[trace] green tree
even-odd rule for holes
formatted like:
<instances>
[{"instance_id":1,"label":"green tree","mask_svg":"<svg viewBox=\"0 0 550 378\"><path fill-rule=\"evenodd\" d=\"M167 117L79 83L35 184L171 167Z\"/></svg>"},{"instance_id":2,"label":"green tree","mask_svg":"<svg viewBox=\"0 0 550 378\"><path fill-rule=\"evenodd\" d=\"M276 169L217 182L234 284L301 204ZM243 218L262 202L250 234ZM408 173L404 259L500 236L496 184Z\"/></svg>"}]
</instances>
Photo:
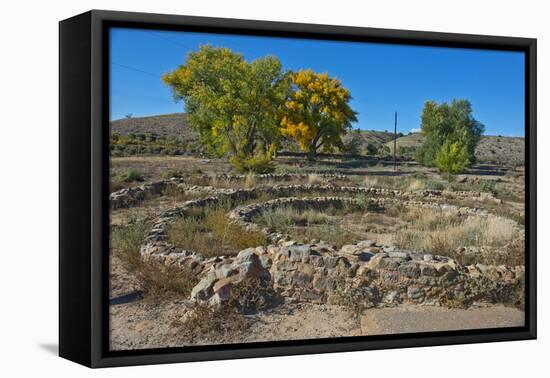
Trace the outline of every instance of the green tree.
<instances>
[{"instance_id":1,"label":"green tree","mask_svg":"<svg viewBox=\"0 0 550 378\"><path fill-rule=\"evenodd\" d=\"M455 142L446 141L437 153L435 159L436 165L440 170L448 175L462 172L465 168L469 166L470 162L468 155L467 145L460 142L459 141Z\"/></svg>"},{"instance_id":2,"label":"green tree","mask_svg":"<svg viewBox=\"0 0 550 378\"><path fill-rule=\"evenodd\" d=\"M174 99L184 101L189 124L199 132L201 141L211 153L221 156L228 156L237 168L247 170L255 168L246 162L262 161L264 171L279 141L279 127L281 120L281 110L289 94L290 86L287 76L283 73L281 63L277 58L269 56L248 63L243 56L226 48L217 48L207 45L188 55L185 63L162 77L163 82L172 88Z\"/></svg>"},{"instance_id":3,"label":"green tree","mask_svg":"<svg viewBox=\"0 0 550 378\"><path fill-rule=\"evenodd\" d=\"M446 103L438 104L433 101L427 101L424 106L422 117L421 132L426 138L425 142L418 150L416 156L417 161L426 166L432 166L436 165L436 156L441 151L444 144L448 142L449 144L458 143L461 149L465 149L468 163L463 169L475 162L475 148L484 130L484 125L482 124L473 117L471 103L467 100L458 100L454 99L450 104Z\"/></svg>"},{"instance_id":4,"label":"green tree","mask_svg":"<svg viewBox=\"0 0 550 378\"><path fill-rule=\"evenodd\" d=\"M318 74L309 69L296 72L289 75L292 82L293 90L286 104L286 111L281 123L281 131L283 135L294 138L302 150L307 151L310 159L315 159L318 150L322 147L324 151L330 151L335 147L344 149L342 138L351 128L351 122L357 121L356 114L349 105L351 95L338 79L329 77L327 73Z\"/></svg>"},{"instance_id":5,"label":"green tree","mask_svg":"<svg viewBox=\"0 0 550 378\"><path fill-rule=\"evenodd\" d=\"M370 155L374 155L378 154L379 150L375 144L369 142L367 145L366 150L367 154Z\"/></svg>"},{"instance_id":6,"label":"green tree","mask_svg":"<svg viewBox=\"0 0 550 378\"><path fill-rule=\"evenodd\" d=\"M361 150L363 138L361 136L361 130L359 129L355 129L353 133L349 135L349 136L343 145L342 151L351 155L359 155L361 154Z\"/></svg>"}]
</instances>

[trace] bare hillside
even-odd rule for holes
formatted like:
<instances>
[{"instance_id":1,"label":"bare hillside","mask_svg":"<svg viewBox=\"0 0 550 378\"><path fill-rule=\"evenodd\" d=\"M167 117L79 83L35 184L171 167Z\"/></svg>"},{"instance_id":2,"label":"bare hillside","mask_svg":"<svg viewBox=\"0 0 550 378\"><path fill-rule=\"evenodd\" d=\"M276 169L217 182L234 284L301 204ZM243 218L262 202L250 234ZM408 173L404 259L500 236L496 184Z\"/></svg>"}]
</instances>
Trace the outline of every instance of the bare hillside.
<instances>
[{"instance_id":1,"label":"bare hillside","mask_svg":"<svg viewBox=\"0 0 550 378\"><path fill-rule=\"evenodd\" d=\"M525 160L525 147L524 138L516 137L490 136L483 136L480 141L476 149L476 157L479 162L515 166L524 164ZM419 133L413 133L397 139L396 143L398 154L404 150L410 152L419 147L424 143L425 138ZM393 153L393 140L385 144L390 148Z\"/></svg>"},{"instance_id":2,"label":"bare hillside","mask_svg":"<svg viewBox=\"0 0 550 378\"><path fill-rule=\"evenodd\" d=\"M182 138L188 140L198 140L198 135L194 130L190 128L187 122L187 118L185 113L170 114L142 117L134 117L115 120L110 122L111 132L124 135L131 134L141 134L152 133L165 138Z\"/></svg>"},{"instance_id":3,"label":"bare hillside","mask_svg":"<svg viewBox=\"0 0 550 378\"><path fill-rule=\"evenodd\" d=\"M188 125L185 112L144 117L135 117L117 120L110 122L111 132L123 135L152 133L164 138L185 140L190 146L199 142L198 133ZM525 153L524 138L495 136L483 136L476 150L476 157L480 162L514 166L525 164ZM387 153L393 152L393 134L385 131L362 130L349 132L344 138L344 142L348 145L353 141L356 145L357 151L362 154L368 154L367 148L370 144L378 150L385 146ZM425 139L420 133L413 133L398 138L396 142L398 155L404 155L413 156L415 149L422 145ZM298 148L293 141L288 141L283 144L283 149L296 151Z\"/></svg>"},{"instance_id":4,"label":"bare hillside","mask_svg":"<svg viewBox=\"0 0 550 378\"><path fill-rule=\"evenodd\" d=\"M199 140L198 133L189 126L185 112L171 114L141 117L134 117L115 120L110 122L111 132L123 135L152 133L164 138L173 139L182 139L191 142L195 142ZM351 139L356 138L358 142L358 147L361 152L365 151L369 143L378 148L393 139L393 134L381 131L365 130L358 132L350 132L343 140L348 143ZM283 144L283 149L293 150L297 150L297 145L292 141L288 141Z\"/></svg>"},{"instance_id":5,"label":"bare hillside","mask_svg":"<svg viewBox=\"0 0 550 378\"><path fill-rule=\"evenodd\" d=\"M517 137L485 136L481 140L476 149L476 156L478 160L482 162L493 163L501 165L507 165L516 166L525 164L525 142L524 138Z\"/></svg>"}]
</instances>

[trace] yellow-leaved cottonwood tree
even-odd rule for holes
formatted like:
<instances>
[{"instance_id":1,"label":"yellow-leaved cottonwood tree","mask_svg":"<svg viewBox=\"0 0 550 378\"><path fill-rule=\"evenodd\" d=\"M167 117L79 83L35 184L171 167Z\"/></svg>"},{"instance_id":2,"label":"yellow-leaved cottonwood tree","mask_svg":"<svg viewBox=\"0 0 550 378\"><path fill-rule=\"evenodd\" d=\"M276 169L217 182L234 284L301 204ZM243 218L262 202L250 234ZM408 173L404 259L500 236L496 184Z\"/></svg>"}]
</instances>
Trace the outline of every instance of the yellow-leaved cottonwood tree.
<instances>
[{"instance_id":1,"label":"yellow-leaved cottonwood tree","mask_svg":"<svg viewBox=\"0 0 550 378\"><path fill-rule=\"evenodd\" d=\"M263 173L273 169L270 162L278 140L281 111L290 91L289 81L284 73L280 62L276 57L268 56L247 62L242 55L234 52L227 48L219 48L206 45L188 55L185 63L162 77L163 82L171 87L175 98L184 100L189 124L199 132L202 144L206 146L210 152L220 156L227 156L238 170L252 170Z\"/></svg>"},{"instance_id":2,"label":"yellow-leaved cottonwood tree","mask_svg":"<svg viewBox=\"0 0 550 378\"><path fill-rule=\"evenodd\" d=\"M315 159L318 151L321 147L325 151L330 151L335 147L343 148L342 138L351 128L351 123L357 121L356 114L349 105L351 98L350 92L342 84L340 80L331 77L326 73L316 73L308 69L289 73L293 89L286 103L286 107L281 122L281 133L285 136L294 138L302 150L307 151L309 159Z\"/></svg>"}]
</instances>

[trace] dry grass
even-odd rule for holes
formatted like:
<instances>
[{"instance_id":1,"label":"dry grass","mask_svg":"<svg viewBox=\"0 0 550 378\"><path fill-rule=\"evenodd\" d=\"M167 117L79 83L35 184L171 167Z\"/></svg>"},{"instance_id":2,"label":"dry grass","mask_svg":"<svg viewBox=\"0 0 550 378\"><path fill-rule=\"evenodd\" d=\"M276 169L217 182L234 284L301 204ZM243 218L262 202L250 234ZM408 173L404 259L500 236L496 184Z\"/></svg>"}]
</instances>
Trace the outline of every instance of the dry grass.
<instances>
[{"instance_id":1,"label":"dry grass","mask_svg":"<svg viewBox=\"0 0 550 378\"><path fill-rule=\"evenodd\" d=\"M198 281L195 275L189 269L182 267L168 266L154 259L144 260L141 257L139 251L143 238L148 227L143 221L132 221L125 226L112 228L111 239L111 245L112 253L117 256L128 271L135 276L139 283L141 288L145 293L146 299L153 300L157 300L175 297L187 297L192 289Z\"/></svg>"},{"instance_id":2,"label":"dry grass","mask_svg":"<svg viewBox=\"0 0 550 378\"><path fill-rule=\"evenodd\" d=\"M224 208L212 209L207 209L196 214L191 214L173 223L168 232L168 238L174 244L187 250L195 251L206 257L223 256L230 256L235 255L241 250L266 244L266 239L264 233L257 231L245 230L229 221Z\"/></svg>"},{"instance_id":3,"label":"dry grass","mask_svg":"<svg viewBox=\"0 0 550 378\"><path fill-rule=\"evenodd\" d=\"M320 184L323 183L323 178L319 175L314 173L310 173L307 177L307 183L310 185Z\"/></svg>"},{"instance_id":4,"label":"dry grass","mask_svg":"<svg viewBox=\"0 0 550 378\"><path fill-rule=\"evenodd\" d=\"M176 329L178 336L182 338L186 343L193 344L208 344L225 342L245 332L247 328L246 320L238 310L231 306L226 306L214 307L204 303L195 303L193 308L183 317L174 320L171 325Z\"/></svg>"},{"instance_id":5,"label":"dry grass","mask_svg":"<svg viewBox=\"0 0 550 378\"><path fill-rule=\"evenodd\" d=\"M158 197L166 197L173 201L178 202L183 202L200 198L207 196L207 194L194 192L192 193L182 190L175 185L167 184L163 190L161 196L155 196Z\"/></svg>"},{"instance_id":6,"label":"dry grass","mask_svg":"<svg viewBox=\"0 0 550 378\"><path fill-rule=\"evenodd\" d=\"M358 240L358 236L341 225L338 218L350 212L359 211L364 211L365 207L360 204L358 205L349 204L338 207L329 206L322 211L311 209L301 211L290 207L282 207L261 213L253 218L251 222L267 227L272 231L290 235L291 238L300 242L307 242L313 239L318 239L335 245L339 247L352 242Z\"/></svg>"},{"instance_id":7,"label":"dry grass","mask_svg":"<svg viewBox=\"0 0 550 378\"><path fill-rule=\"evenodd\" d=\"M249 189L254 187L257 185L257 181L253 173L251 172L249 172L246 176L244 183L244 188Z\"/></svg>"},{"instance_id":8,"label":"dry grass","mask_svg":"<svg viewBox=\"0 0 550 378\"><path fill-rule=\"evenodd\" d=\"M167 299L179 297L188 298L192 289L199 282L196 276L188 267L173 266L169 266L155 260L142 261L135 271L136 276L142 288L146 294L145 299L156 301L162 299Z\"/></svg>"},{"instance_id":9,"label":"dry grass","mask_svg":"<svg viewBox=\"0 0 550 378\"><path fill-rule=\"evenodd\" d=\"M322 240L339 248L340 248L344 245L356 242L360 239L357 235L349 231L338 224L320 224L316 226L295 228L289 231L289 233L292 239L296 240L299 242L308 242L313 239Z\"/></svg>"},{"instance_id":10,"label":"dry grass","mask_svg":"<svg viewBox=\"0 0 550 378\"><path fill-rule=\"evenodd\" d=\"M232 301L228 304L237 309L242 313L254 313L265 310L271 307L278 298L278 293L273 288L273 283L269 280L257 278L250 279L247 279L235 285L231 289L231 293Z\"/></svg>"},{"instance_id":11,"label":"dry grass","mask_svg":"<svg viewBox=\"0 0 550 378\"><path fill-rule=\"evenodd\" d=\"M511 220L494 217L484 218L468 216L460 216L454 212L440 212L429 209L416 209L412 208L402 216L412 225L409 229L398 232L394 237L393 243L400 248L421 251L433 254L453 257L460 263L485 263L514 265L521 260L520 255L524 255L524 250L516 244L519 237L519 229ZM482 253L471 255L464 255L461 251L461 247L475 247L481 250L499 249L504 252Z\"/></svg>"},{"instance_id":12,"label":"dry grass","mask_svg":"<svg viewBox=\"0 0 550 378\"><path fill-rule=\"evenodd\" d=\"M272 306L278 296L270 281L256 278L245 280L231 287L231 301L222 305L214 306L203 303L195 303L188 313L183 317L175 320L172 324L177 330L179 335L183 337L188 343L201 343L211 341L229 340L246 331L246 320L242 314L253 313L267 309Z\"/></svg>"},{"instance_id":13,"label":"dry grass","mask_svg":"<svg viewBox=\"0 0 550 378\"><path fill-rule=\"evenodd\" d=\"M442 180L438 180L430 178L422 174L411 174L413 175L399 176L366 176L363 180L358 182L360 185L371 188L393 189L411 191L415 191L428 189L433 190L443 190L447 188L448 183Z\"/></svg>"},{"instance_id":14,"label":"dry grass","mask_svg":"<svg viewBox=\"0 0 550 378\"><path fill-rule=\"evenodd\" d=\"M271 210L262 212L262 213L252 219L253 222L277 231L285 233L295 226L305 226L305 227L316 224L328 224L334 222L328 215L329 211L321 213L321 212L310 209L304 211L300 211L290 207L281 207Z\"/></svg>"}]
</instances>

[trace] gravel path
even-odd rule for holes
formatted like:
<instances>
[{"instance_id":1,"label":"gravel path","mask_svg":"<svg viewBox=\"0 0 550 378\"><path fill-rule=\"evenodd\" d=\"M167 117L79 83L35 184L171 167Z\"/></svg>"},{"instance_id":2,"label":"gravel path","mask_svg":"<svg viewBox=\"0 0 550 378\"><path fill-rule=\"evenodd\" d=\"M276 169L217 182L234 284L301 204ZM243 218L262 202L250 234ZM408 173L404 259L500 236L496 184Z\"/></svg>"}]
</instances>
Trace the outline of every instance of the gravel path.
<instances>
[{"instance_id":1,"label":"gravel path","mask_svg":"<svg viewBox=\"0 0 550 378\"><path fill-rule=\"evenodd\" d=\"M360 318L353 317L342 307L332 305L300 303L296 304L284 304L266 312L257 315L247 316L247 331L231 338L217 339L218 343L233 343L343 337L350 336L403 333L519 326L524 325L524 313L517 309L499 305L466 309L451 309L429 306L406 305L393 308L377 309L370 309ZM118 350L182 346L186 344L171 325L172 320L186 312L185 303L176 301L159 304L138 301L136 302L110 306L111 318L111 349Z\"/></svg>"},{"instance_id":2,"label":"gravel path","mask_svg":"<svg viewBox=\"0 0 550 378\"><path fill-rule=\"evenodd\" d=\"M388 334L453 330L507 327L524 326L524 312L515 308L495 305L493 306L464 309L452 309L429 306L403 306L394 308L372 309L367 311L361 320L361 334L366 335Z\"/></svg>"}]
</instances>

